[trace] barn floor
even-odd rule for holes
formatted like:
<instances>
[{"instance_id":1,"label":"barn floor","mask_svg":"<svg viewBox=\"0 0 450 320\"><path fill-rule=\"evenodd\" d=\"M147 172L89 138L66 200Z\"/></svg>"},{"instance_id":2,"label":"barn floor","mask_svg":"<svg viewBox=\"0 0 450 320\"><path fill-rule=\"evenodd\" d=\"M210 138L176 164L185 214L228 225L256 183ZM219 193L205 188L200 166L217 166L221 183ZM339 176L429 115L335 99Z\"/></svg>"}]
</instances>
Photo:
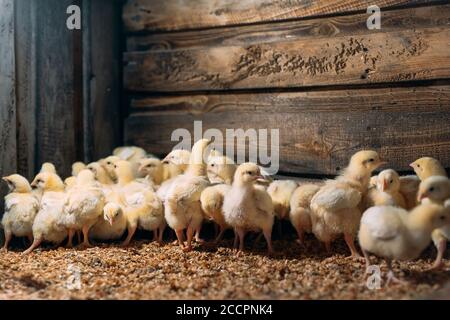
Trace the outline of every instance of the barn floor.
<instances>
[{"instance_id":1,"label":"barn floor","mask_svg":"<svg viewBox=\"0 0 450 320\"><path fill-rule=\"evenodd\" d=\"M370 290L365 286L364 262L345 258L347 251L343 242L334 243L335 255L325 256L316 240L309 236L304 250L293 239L273 241L277 256L270 258L264 255L264 240L251 252L251 241L247 245L248 252L237 255L231 247L231 239L225 240L218 249L196 246L192 253L183 253L176 245L168 244L161 247L157 244L141 240L133 243L131 247L124 249L109 244L84 250L60 248L56 250L40 249L28 256L21 256L19 246L6 253L0 253L0 299L395 299L426 298L450 298L450 288L447 282L450 278L450 264L447 256L445 270L425 273L435 255L434 249L428 249L422 259L414 262L395 264L395 271L409 284L393 284L388 289ZM73 269L80 270L81 289L68 290ZM382 264L381 270L385 275L386 265Z\"/></svg>"}]
</instances>

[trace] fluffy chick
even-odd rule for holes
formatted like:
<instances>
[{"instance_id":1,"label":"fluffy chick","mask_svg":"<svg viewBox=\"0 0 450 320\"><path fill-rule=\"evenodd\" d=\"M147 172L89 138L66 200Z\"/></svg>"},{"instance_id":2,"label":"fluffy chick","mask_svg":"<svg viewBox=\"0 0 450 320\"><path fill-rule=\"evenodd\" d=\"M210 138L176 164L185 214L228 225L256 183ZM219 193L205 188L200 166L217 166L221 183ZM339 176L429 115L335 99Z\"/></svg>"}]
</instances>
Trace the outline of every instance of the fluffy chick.
<instances>
[{"instance_id":1,"label":"fluffy chick","mask_svg":"<svg viewBox=\"0 0 450 320\"><path fill-rule=\"evenodd\" d=\"M359 242L364 254L366 261L366 266L370 266L369 252L386 259L389 269L388 282L393 280L398 281L394 276L391 267L391 260L412 260L418 258L420 254L428 245L431 239L431 231L450 222L450 210L439 205L431 204L425 204L417 207L410 212L400 208L388 206L378 206L370 208L364 212L361 221L361 225L359 231Z\"/></svg>"},{"instance_id":2,"label":"fluffy chick","mask_svg":"<svg viewBox=\"0 0 450 320\"><path fill-rule=\"evenodd\" d=\"M81 230L83 234L83 241L82 245L85 247L90 247L89 238L89 230L97 221L102 212L105 202L105 197L99 185L96 181L93 172L87 169L83 169L77 176L75 185L68 191L67 197L67 201L63 209L63 214L60 219L60 223L66 227L68 231L68 241L67 246L72 248L72 238L76 231Z\"/></svg>"},{"instance_id":3,"label":"fluffy chick","mask_svg":"<svg viewBox=\"0 0 450 320\"><path fill-rule=\"evenodd\" d=\"M106 170L104 166L103 166L98 162L92 162L87 165L86 168L92 172L93 172L95 179L100 183L104 185L110 185L115 184L113 180ZM114 164L112 164L112 167L114 171ZM114 175L115 177L115 172Z\"/></svg>"},{"instance_id":4,"label":"fluffy chick","mask_svg":"<svg viewBox=\"0 0 450 320\"><path fill-rule=\"evenodd\" d=\"M422 181L431 176L442 176L447 177L447 174L444 168L438 160L431 157L423 157L411 163L410 165L414 170L417 175Z\"/></svg>"},{"instance_id":5,"label":"fluffy chick","mask_svg":"<svg viewBox=\"0 0 450 320\"><path fill-rule=\"evenodd\" d=\"M103 215L101 216L90 230L89 234L90 238L98 240L116 240L121 238L125 232L127 225L127 219L125 215L124 210L122 206L116 202L107 202L103 209Z\"/></svg>"},{"instance_id":6,"label":"fluffy chick","mask_svg":"<svg viewBox=\"0 0 450 320\"><path fill-rule=\"evenodd\" d=\"M177 176L184 173L188 169L189 161L191 156L191 152L186 150L177 149L171 151L162 161L164 169L164 180L168 180Z\"/></svg>"},{"instance_id":7,"label":"fluffy chick","mask_svg":"<svg viewBox=\"0 0 450 320\"><path fill-rule=\"evenodd\" d=\"M133 169L130 162L121 160L115 164L115 173L118 179L118 182L113 191L118 193L124 198L124 209L127 220L127 226L128 234L122 245L127 246L130 242L137 228L143 229L149 231L153 231L155 239L162 243L162 237L166 224L164 219L162 203L153 191L147 184L136 181L133 176Z\"/></svg>"},{"instance_id":8,"label":"fluffy chick","mask_svg":"<svg viewBox=\"0 0 450 320\"><path fill-rule=\"evenodd\" d=\"M400 187L399 191L403 196L405 200L406 204L406 209L410 210L418 205L417 198L417 194L419 187L420 182L420 178L418 176L414 175L409 175L405 176L401 176L400 179Z\"/></svg>"},{"instance_id":9,"label":"fluffy chick","mask_svg":"<svg viewBox=\"0 0 450 320\"><path fill-rule=\"evenodd\" d=\"M76 162L72 164L72 176L76 177L78 174L80 172L86 168L86 165L82 162Z\"/></svg>"},{"instance_id":10,"label":"fluffy chick","mask_svg":"<svg viewBox=\"0 0 450 320\"><path fill-rule=\"evenodd\" d=\"M223 207L223 211L226 223L233 227L236 235L235 240L235 246L239 245L240 250L244 250L244 242L246 231L262 231L267 243L269 255L273 253L271 237L272 229L274 221L274 210L272 200L270 196L265 190L255 187L256 181L262 178L259 166L253 163L244 163L239 166L236 171L232 187L225 195Z\"/></svg>"},{"instance_id":11,"label":"fluffy chick","mask_svg":"<svg viewBox=\"0 0 450 320\"><path fill-rule=\"evenodd\" d=\"M295 181L291 180L278 180L272 182L267 189L267 191L271 198L273 203L275 216L279 219L284 219L288 218L289 213L290 209L290 200L293 193L296 189L298 185Z\"/></svg>"},{"instance_id":12,"label":"fluffy chick","mask_svg":"<svg viewBox=\"0 0 450 320\"><path fill-rule=\"evenodd\" d=\"M207 176L211 183L224 183L230 185L232 184L233 178L237 167L232 159L226 156L221 155L220 153L215 152L210 154L208 158L207 169Z\"/></svg>"},{"instance_id":13,"label":"fluffy chick","mask_svg":"<svg viewBox=\"0 0 450 320\"><path fill-rule=\"evenodd\" d=\"M200 139L194 144L189 161L189 165L185 173L174 178L168 187L167 193L163 195L164 201L164 212L166 220L171 229L175 231L179 244L186 252L192 250L192 239L195 231L198 235L202 226L203 214L201 207L200 199L202 191L209 185L209 181L206 176L206 166L203 155L211 141L207 139ZM186 228L187 246L184 246L183 231Z\"/></svg>"},{"instance_id":14,"label":"fluffy chick","mask_svg":"<svg viewBox=\"0 0 450 320\"><path fill-rule=\"evenodd\" d=\"M64 185L61 179L57 174L45 172L37 175L31 184L32 187L40 189L43 193L39 210L32 225L33 237L34 239L32 245L23 254L27 254L31 252L39 246L44 240L58 245L63 242L67 235L67 231L65 227L59 223L63 210L65 204L67 199L67 195L64 191Z\"/></svg>"},{"instance_id":15,"label":"fluffy chick","mask_svg":"<svg viewBox=\"0 0 450 320\"><path fill-rule=\"evenodd\" d=\"M147 154L145 150L139 147L133 146L121 146L123 147L118 147L113 150L113 156L118 156L120 159L129 161L133 163L147 157Z\"/></svg>"},{"instance_id":16,"label":"fluffy chick","mask_svg":"<svg viewBox=\"0 0 450 320\"><path fill-rule=\"evenodd\" d=\"M71 189L76 183L76 178L75 176L71 176L67 178L64 181L65 191L67 191Z\"/></svg>"},{"instance_id":17,"label":"fluffy chick","mask_svg":"<svg viewBox=\"0 0 450 320\"><path fill-rule=\"evenodd\" d=\"M447 199L450 199L450 181L448 178L440 176L431 176L420 183L418 194L418 201L425 203L430 203L442 205L446 204ZM438 252L436 259L431 269L440 269L443 265L443 259L445 251L447 247L447 243L450 239L450 224L438 229L433 230L432 237L433 242Z\"/></svg>"},{"instance_id":18,"label":"fluffy chick","mask_svg":"<svg viewBox=\"0 0 450 320\"><path fill-rule=\"evenodd\" d=\"M215 243L217 243L221 240L226 229L231 228L226 222L224 217L223 210L223 203L225 195L231 188L231 186L227 184L217 184L206 188L202 191L200 199L201 205L203 211L207 217L215 222L219 227L219 233L215 239Z\"/></svg>"},{"instance_id":19,"label":"fluffy chick","mask_svg":"<svg viewBox=\"0 0 450 320\"><path fill-rule=\"evenodd\" d=\"M369 150L364 150L358 152L351 157L349 165L337 179L327 181L323 187L315 194L311 201L313 233L319 240L325 244L327 251L330 251L330 244L338 235L343 234L347 245L351 252L351 257L360 257L354 245L354 238L358 230L361 214L360 206L362 197L367 193L369 181L372 172L384 163L380 158L377 152Z\"/></svg>"},{"instance_id":20,"label":"fluffy chick","mask_svg":"<svg viewBox=\"0 0 450 320\"><path fill-rule=\"evenodd\" d=\"M163 164L159 159L155 158L144 158L146 159L141 159L139 162L139 166L138 170L141 175L142 176L146 177L151 180L153 184L158 186L161 185L164 180L164 168Z\"/></svg>"},{"instance_id":21,"label":"fluffy chick","mask_svg":"<svg viewBox=\"0 0 450 320\"><path fill-rule=\"evenodd\" d=\"M297 232L299 242L302 244L304 240L304 232L310 233L312 232L311 211L310 206L311 200L315 194L320 190L320 186L315 184L304 184L295 189L291 197L290 202L290 210L289 217L291 222L293 226Z\"/></svg>"},{"instance_id":22,"label":"fluffy chick","mask_svg":"<svg viewBox=\"0 0 450 320\"><path fill-rule=\"evenodd\" d=\"M106 158L102 159L98 161L100 164L104 169L108 175L110 179L114 182L118 181L117 180L117 177L115 173L115 163L116 163L122 159L117 156L109 156Z\"/></svg>"},{"instance_id":23,"label":"fluffy chick","mask_svg":"<svg viewBox=\"0 0 450 320\"><path fill-rule=\"evenodd\" d=\"M365 198L366 208L374 206L388 205L401 207L402 208L406 208L406 202L404 196L400 192L400 181L399 176L397 172L391 169L387 169L380 172L376 180L376 188L370 188Z\"/></svg>"},{"instance_id":24,"label":"fluffy chick","mask_svg":"<svg viewBox=\"0 0 450 320\"><path fill-rule=\"evenodd\" d=\"M33 193L30 185L27 179L22 176L17 174L14 174L3 178L3 179L8 185L10 193L5 196L5 211L1 223L5 233L5 241L3 249L7 251L9 243L13 236L20 237L27 237L32 243L32 226L36 215L39 209L39 204L40 200L38 196Z\"/></svg>"},{"instance_id":25,"label":"fluffy chick","mask_svg":"<svg viewBox=\"0 0 450 320\"><path fill-rule=\"evenodd\" d=\"M56 168L53 163L48 162L46 162L42 164L41 168L39 173L50 173L57 174Z\"/></svg>"}]
</instances>

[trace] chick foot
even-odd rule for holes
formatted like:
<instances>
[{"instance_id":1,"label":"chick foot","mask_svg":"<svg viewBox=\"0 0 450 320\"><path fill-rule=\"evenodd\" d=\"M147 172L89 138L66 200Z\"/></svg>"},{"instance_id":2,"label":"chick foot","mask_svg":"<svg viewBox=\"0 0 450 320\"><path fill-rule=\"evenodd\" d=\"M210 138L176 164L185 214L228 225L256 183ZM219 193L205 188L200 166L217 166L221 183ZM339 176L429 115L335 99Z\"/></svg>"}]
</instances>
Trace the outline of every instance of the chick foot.
<instances>
[{"instance_id":1,"label":"chick foot","mask_svg":"<svg viewBox=\"0 0 450 320\"><path fill-rule=\"evenodd\" d=\"M38 247L39 247L42 242L42 240L39 240L35 239L30 247L21 254L23 255L27 255L32 252L32 251Z\"/></svg>"},{"instance_id":2,"label":"chick foot","mask_svg":"<svg viewBox=\"0 0 450 320\"><path fill-rule=\"evenodd\" d=\"M345 258L350 259L355 259L359 260L364 258L358 253L354 243L354 238L353 236L348 234L344 234L344 238L347 245L350 250L351 254L351 255Z\"/></svg>"},{"instance_id":3,"label":"chick foot","mask_svg":"<svg viewBox=\"0 0 450 320\"><path fill-rule=\"evenodd\" d=\"M388 286L392 283L404 285L408 284L409 283L405 281L397 278L396 276L395 278L394 272L391 270L389 270L387 275L386 286Z\"/></svg>"},{"instance_id":4,"label":"chick foot","mask_svg":"<svg viewBox=\"0 0 450 320\"><path fill-rule=\"evenodd\" d=\"M9 251L8 250L8 248L9 242L10 242L12 238L12 234L10 233L6 234L5 235L5 241L4 245L1 249L0 251L5 252Z\"/></svg>"},{"instance_id":5,"label":"chick foot","mask_svg":"<svg viewBox=\"0 0 450 320\"><path fill-rule=\"evenodd\" d=\"M444 255L447 245L447 241L445 240L440 240L437 248L438 252L436 259L431 267L427 269L429 271L433 271L442 269L444 265L443 260Z\"/></svg>"}]
</instances>

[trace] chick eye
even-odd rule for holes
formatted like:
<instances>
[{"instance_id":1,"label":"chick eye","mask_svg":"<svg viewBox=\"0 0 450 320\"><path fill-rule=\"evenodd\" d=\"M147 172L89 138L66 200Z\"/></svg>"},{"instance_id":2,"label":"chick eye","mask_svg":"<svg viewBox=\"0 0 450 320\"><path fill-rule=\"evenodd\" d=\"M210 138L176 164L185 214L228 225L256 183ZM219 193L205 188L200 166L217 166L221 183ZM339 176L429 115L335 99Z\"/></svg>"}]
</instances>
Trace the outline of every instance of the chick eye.
<instances>
[{"instance_id":1,"label":"chick eye","mask_svg":"<svg viewBox=\"0 0 450 320\"><path fill-rule=\"evenodd\" d=\"M374 159L372 158L367 161L371 162L374 162Z\"/></svg>"},{"instance_id":2,"label":"chick eye","mask_svg":"<svg viewBox=\"0 0 450 320\"><path fill-rule=\"evenodd\" d=\"M417 167L420 168L420 164L417 164Z\"/></svg>"},{"instance_id":3,"label":"chick eye","mask_svg":"<svg viewBox=\"0 0 450 320\"><path fill-rule=\"evenodd\" d=\"M109 165L113 164L109 161L106 163Z\"/></svg>"},{"instance_id":4,"label":"chick eye","mask_svg":"<svg viewBox=\"0 0 450 320\"><path fill-rule=\"evenodd\" d=\"M447 218L444 216L440 216L439 218L440 220L444 220Z\"/></svg>"},{"instance_id":5,"label":"chick eye","mask_svg":"<svg viewBox=\"0 0 450 320\"><path fill-rule=\"evenodd\" d=\"M389 183L392 184L393 182L393 180L390 180Z\"/></svg>"},{"instance_id":6,"label":"chick eye","mask_svg":"<svg viewBox=\"0 0 450 320\"><path fill-rule=\"evenodd\" d=\"M211 164L211 167L214 167L215 165L216 164Z\"/></svg>"},{"instance_id":7,"label":"chick eye","mask_svg":"<svg viewBox=\"0 0 450 320\"><path fill-rule=\"evenodd\" d=\"M435 189L436 188L433 187L429 188L429 192L433 192Z\"/></svg>"}]
</instances>

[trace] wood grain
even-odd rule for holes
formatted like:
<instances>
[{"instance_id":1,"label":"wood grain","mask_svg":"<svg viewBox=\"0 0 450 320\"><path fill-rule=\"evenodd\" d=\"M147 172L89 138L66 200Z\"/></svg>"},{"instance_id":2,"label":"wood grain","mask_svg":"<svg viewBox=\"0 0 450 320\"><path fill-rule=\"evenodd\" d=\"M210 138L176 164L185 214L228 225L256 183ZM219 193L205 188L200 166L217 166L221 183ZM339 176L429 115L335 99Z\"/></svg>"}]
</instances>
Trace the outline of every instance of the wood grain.
<instances>
[{"instance_id":1,"label":"wood grain","mask_svg":"<svg viewBox=\"0 0 450 320\"><path fill-rule=\"evenodd\" d=\"M288 93L241 94L203 95L141 98L132 100L132 113L125 123L125 142L138 145L153 153L161 155L167 154L176 143L170 141L171 133L178 128L185 128L192 132L194 119L203 121L203 130L215 127L224 133L226 129L280 129L280 171L303 174L335 174L346 165L350 155L361 148L372 148L380 151L382 156L389 160L390 166L398 170L409 170L408 164L420 156L429 155L440 159L446 167L450 167L450 127L447 122L450 117L450 85L439 86L372 89L338 90ZM241 150L244 145L237 145Z\"/></svg>"},{"instance_id":2,"label":"wood grain","mask_svg":"<svg viewBox=\"0 0 450 320\"><path fill-rule=\"evenodd\" d=\"M84 39L83 54L84 100L85 120L84 127L85 161L92 161L109 155L114 148L119 145L122 138L121 109L120 65L121 61L120 50L120 10L119 1L115 0L83 0L83 15L84 19L83 34ZM108 26L108 32L104 32L105 26Z\"/></svg>"},{"instance_id":3,"label":"wood grain","mask_svg":"<svg viewBox=\"0 0 450 320\"><path fill-rule=\"evenodd\" d=\"M15 63L14 40L14 0L0 0L0 94L0 177L15 173L16 169L16 109L15 86ZM4 197L8 189L5 183L1 180L0 185L0 219L3 214L4 201ZM3 241L3 237L0 233L0 241Z\"/></svg>"},{"instance_id":4,"label":"wood grain","mask_svg":"<svg viewBox=\"0 0 450 320\"><path fill-rule=\"evenodd\" d=\"M288 19L321 16L366 10L369 5L377 5L381 8L402 5L413 5L434 2L429 0L323 0L316 1L306 0L197 0L186 1L170 0L161 1L142 0L128 0L123 9L123 17L125 28L128 32L183 30L254 23L273 21L280 21Z\"/></svg>"},{"instance_id":5,"label":"wood grain","mask_svg":"<svg viewBox=\"0 0 450 320\"><path fill-rule=\"evenodd\" d=\"M154 51L192 49L226 46L242 46L273 42L325 38L340 36L359 35L407 30L411 30L443 26L450 26L450 4L441 6L430 6L407 9L387 11L382 13L382 28L368 31L366 25L367 14L359 14L316 19L300 20L257 25L248 25L237 27L214 28L204 30L164 33L157 33L141 35L132 35L127 37L127 51Z\"/></svg>"}]
</instances>

